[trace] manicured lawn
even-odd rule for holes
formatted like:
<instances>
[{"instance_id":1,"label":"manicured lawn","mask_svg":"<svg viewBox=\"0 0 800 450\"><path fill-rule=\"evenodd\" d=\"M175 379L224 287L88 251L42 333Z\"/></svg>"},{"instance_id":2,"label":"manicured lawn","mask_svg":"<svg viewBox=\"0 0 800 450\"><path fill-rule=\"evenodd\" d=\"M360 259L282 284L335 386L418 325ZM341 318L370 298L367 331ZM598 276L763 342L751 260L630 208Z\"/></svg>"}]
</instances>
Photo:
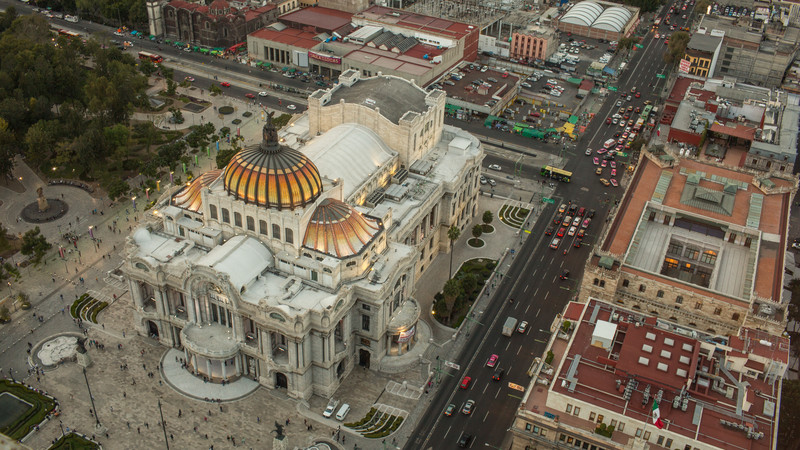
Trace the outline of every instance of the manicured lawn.
<instances>
[{"instance_id":1,"label":"manicured lawn","mask_svg":"<svg viewBox=\"0 0 800 450\"><path fill-rule=\"evenodd\" d=\"M14 440L18 440L22 438L26 435L50 413L55 409L55 401L21 384L15 383L8 380L0 380L0 394L8 393L29 404L23 406L17 402L3 402L6 406L14 409L14 411L1 411L4 415L9 413L16 414L17 417L0 427L0 432L8 436Z\"/></svg>"},{"instance_id":2,"label":"manicured lawn","mask_svg":"<svg viewBox=\"0 0 800 450\"><path fill-rule=\"evenodd\" d=\"M98 445L80 436L73 433L68 433L60 438L55 444L51 446L48 450L92 450L101 448Z\"/></svg>"}]
</instances>

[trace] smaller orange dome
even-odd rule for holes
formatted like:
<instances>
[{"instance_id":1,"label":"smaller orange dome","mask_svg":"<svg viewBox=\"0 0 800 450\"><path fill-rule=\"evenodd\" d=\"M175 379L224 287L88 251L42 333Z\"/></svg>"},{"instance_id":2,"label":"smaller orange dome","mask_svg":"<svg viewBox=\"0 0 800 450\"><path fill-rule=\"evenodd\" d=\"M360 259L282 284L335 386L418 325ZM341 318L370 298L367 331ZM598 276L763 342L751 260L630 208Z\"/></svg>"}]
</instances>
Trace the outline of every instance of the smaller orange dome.
<instances>
[{"instance_id":1,"label":"smaller orange dome","mask_svg":"<svg viewBox=\"0 0 800 450\"><path fill-rule=\"evenodd\" d=\"M329 198L322 201L317 207L307 227L303 242L305 247L340 258L351 256L359 253L368 242L383 228L378 220L364 216L344 202Z\"/></svg>"}]
</instances>

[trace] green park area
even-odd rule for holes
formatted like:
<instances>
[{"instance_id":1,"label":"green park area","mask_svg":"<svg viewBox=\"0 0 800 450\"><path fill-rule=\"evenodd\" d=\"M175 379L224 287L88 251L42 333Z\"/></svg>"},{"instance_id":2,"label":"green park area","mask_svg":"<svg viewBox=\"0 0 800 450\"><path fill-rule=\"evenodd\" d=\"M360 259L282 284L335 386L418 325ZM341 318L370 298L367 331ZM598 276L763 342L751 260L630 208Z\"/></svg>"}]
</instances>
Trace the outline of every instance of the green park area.
<instances>
[{"instance_id":1,"label":"green park area","mask_svg":"<svg viewBox=\"0 0 800 450\"><path fill-rule=\"evenodd\" d=\"M0 433L4 434L14 440L22 439L49 415L54 409L56 405L55 400L19 383L4 379L0 381Z\"/></svg>"},{"instance_id":2,"label":"green park area","mask_svg":"<svg viewBox=\"0 0 800 450\"><path fill-rule=\"evenodd\" d=\"M461 324L489 278L497 264L496 260L484 258L477 258L464 262L451 279L446 282L442 292L436 294L434 298L433 316L444 325L456 328Z\"/></svg>"},{"instance_id":3,"label":"green park area","mask_svg":"<svg viewBox=\"0 0 800 450\"><path fill-rule=\"evenodd\" d=\"M67 433L56 441L48 450L92 450L101 448L98 444L82 436L72 433Z\"/></svg>"}]
</instances>

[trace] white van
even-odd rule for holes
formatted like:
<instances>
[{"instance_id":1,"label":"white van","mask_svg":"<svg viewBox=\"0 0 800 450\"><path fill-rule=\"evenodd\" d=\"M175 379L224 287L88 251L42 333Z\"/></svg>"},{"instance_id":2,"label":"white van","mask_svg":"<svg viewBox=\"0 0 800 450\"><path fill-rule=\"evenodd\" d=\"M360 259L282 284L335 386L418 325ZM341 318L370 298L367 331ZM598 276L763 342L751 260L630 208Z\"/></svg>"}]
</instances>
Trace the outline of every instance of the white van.
<instances>
[{"instance_id":1,"label":"white van","mask_svg":"<svg viewBox=\"0 0 800 450\"><path fill-rule=\"evenodd\" d=\"M342 406L339 410L336 415L336 419L342 421L343 421L345 417L346 417L350 410L350 405L346 403L342 405Z\"/></svg>"}]
</instances>

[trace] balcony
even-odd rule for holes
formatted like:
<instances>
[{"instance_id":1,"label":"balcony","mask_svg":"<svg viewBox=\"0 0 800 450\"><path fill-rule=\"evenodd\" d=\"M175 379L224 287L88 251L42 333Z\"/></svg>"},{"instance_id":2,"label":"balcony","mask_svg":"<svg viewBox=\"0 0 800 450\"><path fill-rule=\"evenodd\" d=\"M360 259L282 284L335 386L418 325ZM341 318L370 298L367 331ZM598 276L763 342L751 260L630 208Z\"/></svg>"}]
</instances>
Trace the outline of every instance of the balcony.
<instances>
[{"instance_id":1,"label":"balcony","mask_svg":"<svg viewBox=\"0 0 800 450\"><path fill-rule=\"evenodd\" d=\"M244 342L246 346L254 348L257 348L258 344L258 341L257 334L253 332L245 332L245 337Z\"/></svg>"}]
</instances>

